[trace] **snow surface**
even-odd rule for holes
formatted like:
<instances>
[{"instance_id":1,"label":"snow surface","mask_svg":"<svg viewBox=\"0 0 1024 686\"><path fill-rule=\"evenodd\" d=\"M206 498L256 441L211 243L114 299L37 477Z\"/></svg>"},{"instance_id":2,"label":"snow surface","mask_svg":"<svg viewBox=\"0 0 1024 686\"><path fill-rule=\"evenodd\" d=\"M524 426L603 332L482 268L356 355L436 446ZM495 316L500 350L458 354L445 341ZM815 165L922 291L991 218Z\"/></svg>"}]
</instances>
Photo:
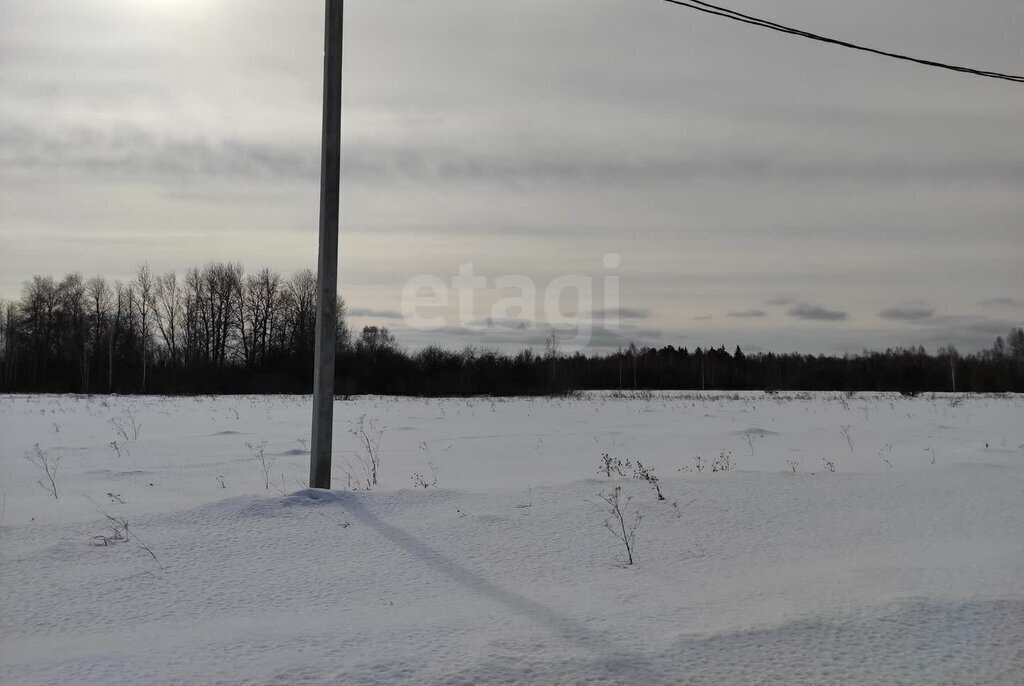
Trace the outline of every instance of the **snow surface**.
<instances>
[{"instance_id":1,"label":"snow surface","mask_svg":"<svg viewBox=\"0 0 1024 686\"><path fill-rule=\"evenodd\" d=\"M367 397L337 402L334 482L343 488L357 442L347 431L361 414L382 426L380 486L369 492L306 490L309 397L124 397L0 396L0 682L7 684L325 684L689 684L1024 684L1024 400L1021 396L932 396L913 399L887 395L675 393L633 396L594 393L577 399L447 400ZM623 566L621 545L605 528L600 495L616 485L644 517L637 534L638 565ZM601 453L655 467L666 501L636 478L598 475ZM56 500L35 482L42 474L23 456L37 444L51 457L59 457ZM100 511L129 522L129 541L96 545L108 522ZM732 472L695 471L696 455L708 466L722 451L732 454ZM252 449L263 441L271 466L269 490ZM432 482L435 465L438 486L414 487L414 472ZM128 428L127 441L112 420Z\"/></svg>"}]
</instances>

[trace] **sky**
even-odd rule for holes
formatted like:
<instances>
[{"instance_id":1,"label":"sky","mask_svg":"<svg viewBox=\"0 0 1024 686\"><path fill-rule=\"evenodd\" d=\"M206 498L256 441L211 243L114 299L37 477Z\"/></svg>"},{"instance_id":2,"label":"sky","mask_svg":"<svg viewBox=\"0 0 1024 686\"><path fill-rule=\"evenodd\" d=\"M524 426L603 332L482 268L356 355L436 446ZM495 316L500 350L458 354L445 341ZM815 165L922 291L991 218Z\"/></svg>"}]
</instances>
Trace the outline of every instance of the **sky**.
<instances>
[{"instance_id":1,"label":"sky","mask_svg":"<svg viewBox=\"0 0 1024 686\"><path fill-rule=\"evenodd\" d=\"M340 284L353 326L388 325L407 346L542 347L550 325L575 324L568 338L597 350L636 344L833 353L913 345L977 350L1024 321L1024 86L899 62L773 33L653 0L520 0L514 4L473 0L348 0L345 15ZM128 281L139 263L165 273L220 260L290 272L316 265L324 3L310 0L0 0L0 297L14 299L31 275L77 272ZM731 0L730 7L815 32L916 56L995 71L1024 74L1024 5L1017 0L860 0ZM406 317L412 295L433 303L430 328L414 328Z\"/></svg>"}]
</instances>

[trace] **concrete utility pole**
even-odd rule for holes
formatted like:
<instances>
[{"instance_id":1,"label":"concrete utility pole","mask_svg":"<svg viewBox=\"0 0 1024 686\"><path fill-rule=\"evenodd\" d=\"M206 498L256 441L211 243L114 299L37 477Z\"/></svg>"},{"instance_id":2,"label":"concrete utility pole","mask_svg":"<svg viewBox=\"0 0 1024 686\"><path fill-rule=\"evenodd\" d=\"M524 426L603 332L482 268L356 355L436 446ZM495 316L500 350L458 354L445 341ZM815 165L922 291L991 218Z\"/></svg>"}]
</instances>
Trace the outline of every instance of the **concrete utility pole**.
<instances>
[{"instance_id":1,"label":"concrete utility pole","mask_svg":"<svg viewBox=\"0 0 1024 686\"><path fill-rule=\"evenodd\" d=\"M313 488L330 488L331 482L336 324L339 214L342 70L343 0L326 0L320 206L313 402L310 471L309 485Z\"/></svg>"}]
</instances>

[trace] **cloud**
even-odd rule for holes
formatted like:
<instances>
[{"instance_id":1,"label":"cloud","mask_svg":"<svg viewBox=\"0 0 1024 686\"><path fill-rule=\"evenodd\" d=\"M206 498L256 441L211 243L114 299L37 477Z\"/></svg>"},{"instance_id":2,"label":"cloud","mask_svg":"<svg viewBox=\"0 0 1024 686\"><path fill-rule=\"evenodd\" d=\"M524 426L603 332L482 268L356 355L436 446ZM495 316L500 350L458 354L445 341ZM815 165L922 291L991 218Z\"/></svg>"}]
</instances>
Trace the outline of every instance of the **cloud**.
<instances>
[{"instance_id":1,"label":"cloud","mask_svg":"<svg viewBox=\"0 0 1024 686\"><path fill-rule=\"evenodd\" d=\"M805 320L828 321L840 321L848 319L848 313L841 311L828 309L822 306L800 303L788 310L787 314L792 317Z\"/></svg>"},{"instance_id":2,"label":"cloud","mask_svg":"<svg viewBox=\"0 0 1024 686\"><path fill-rule=\"evenodd\" d=\"M911 304L899 305L887 308L879 312L880 317L886 319L902 321L915 321L929 318L934 315L934 309L925 305Z\"/></svg>"},{"instance_id":3,"label":"cloud","mask_svg":"<svg viewBox=\"0 0 1024 686\"><path fill-rule=\"evenodd\" d=\"M736 318L754 318L766 316L766 312L759 309L749 309L749 310L729 312L726 316Z\"/></svg>"},{"instance_id":4,"label":"cloud","mask_svg":"<svg viewBox=\"0 0 1024 686\"><path fill-rule=\"evenodd\" d=\"M587 348L598 349L625 348L631 343L635 343L639 346L648 345L656 345L663 335L662 330L650 329L640 329L625 331L618 329L614 330L601 327L596 327L591 333Z\"/></svg>"},{"instance_id":5,"label":"cloud","mask_svg":"<svg viewBox=\"0 0 1024 686\"><path fill-rule=\"evenodd\" d=\"M645 145L626 155L600 148L584 138L553 143L539 134L515 147L495 145L482 149L473 140L438 143L372 136L347 141L341 159L345 178L372 183L441 185L464 184L519 188L546 186L550 184L582 186L650 186L702 180L775 180L890 183L928 180L955 184L966 181L1005 184L1024 183L1024 163L1015 158L958 161L890 159L816 159L792 155L780 160L775 150L702 150L683 156ZM235 137L228 130L213 138L172 135L125 126L63 128L50 133L25 123L0 129L0 149L6 150L1 165L7 169L44 175L60 172L98 176L168 179L194 178L312 180L319 175L319 151L316 137L285 141Z\"/></svg>"},{"instance_id":6,"label":"cloud","mask_svg":"<svg viewBox=\"0 0 1024 686\"><path fill-rule=\"evenodd\" d=\"M379 310L370 308L358 307L352 307L347 309L347 315L355 317L366 317L390 319L402 319L403 315L399 312L391 310Z\"/></svg>"},{"instance_id":7,"label":"cloud","mask_svg":"<svg viewBox=\"0 0 1024 686\"><path fill-rule=\"evenodd\" d=\"M402 328L395 331L397 336L414 347L420 347L441 341L448 345L467 345L511 351L517 351L527 347L544 348L552 328L532 323L521 326L478 326L475 321L468 326L447 326L429 331L420 331ZM661 330L642 328L625 328L611 329L601 326L588 327L558 327L552 330L557 331L563 352L609 350L626 347L632 342L639 346L654 345L664 336ZM487 320L480 320L482 325Z\"/></svg>"},{"instance_id":8,"label":"cloud","mask_svg":"<svg viewBox=\"0 0 1024 686\"><path fill-rule=\"evenodd\" d=\"M997 335L1004 334L1017 325L1013 320L992 318L982 315L944 315L930 318L924 323L930 327L951 331L971 332L976 334Z\"/></svg>"},{"instance_id":9,"label":"cloud","mask_svg":"<svg viewBox=\"0 0 1024 686\"><path fill-rule=\"evenodd\" d=\"M651 311L649 308L639 308L621 307L617 309L610 309L594 310L589 313L593 320L603 320L613 316L619 319L632 319L636 320L649 318Z\"/></svg>"},{"instance_id":10,"label":"cloud","mask_svg":"<svg viewBox=\"0 0 1024 686\"><path fill-rule=\"evenodd\" d=\"M227 139L213 143L203 138L189 138L158 135L135 127L114 127L103 129L68 128L55 133L47 133L25 126L0 128L0 148L5 150L2 166L15 171L41 174L72 173L86 174L90 177L159 179L206 178L252 179L256 178L309 180L317 178L319 171L318 150L313 142L303 145Z\"/></svg>"},{"instance_id":11,"label":"cloud","mask_svg":"<svg viewBox=\"0 0 1024 686\"><path fill-rule=\"evenodd\" d=\"M936 346L952 344L963 349L986 349L992 345L996 336L1005 335L1016 324L1013 320L992 318L980 315L944 315L929 318L922 323L928 327L919 336L919 342Z\"/></svg>"},{"instance_id":12,"label":"cloud","mask_svg":"<svg viewBox=\"0 0 1024 686\"><path fill-rule=\"evenodd\" d=\"M383 3L367 3L346 75L342 213L348 283L367 289L362 304L386 308L403 279L420 272L447 274L460 255L470 255L493 275L580 271L600 280L600 254L622 253L622 302L654 309L621 308L618 323L686 329L701 342L815 352L900 344L938 333L932 319L889 321L877 312L906 298L926 298L938 311L988 298L968 311L1011 319L1024 311L1024 294L1017 292L1024 153L1018 94L1003 90L974 99L971 78L920 84L871 78L878 64L822 50L816 68L792 70L790 45L760 33L742 50L724 50L735 26L709 22L679 41L679 18L613 1L582 15L583 0L513 6L454 0L444 3L404 3L400 22ZM218 260L247 262L289 271L315 260L322 64L322 6L261 0L247 2L245 31L234 30L230 3L36 1L4 4L0 44L0 296L17 298L22 281L38 271L105 273L129 279L131 266L147 256L160 271ZM834 4L845 22L865 28L881 44L896 23L922 20L930 36L963 36L958 45L997 50L987 27L957 24L963 0L909 0L890 24L864 22L872 13L857 3ZM802 301L851 307L848 320L800 321L784 314ZM606 48L627 20L653 49L622 53ZM914 296L936 262L957 276ZM748 68L752 53L780 69L769 90L760 71ZM985 9L1006 18L1018 11L1021 0L992 0ZM372 310L352 321L398 325L402 320ZM863 313L846 300L851 288L878 306ZM763 308L767 316L726 322L729 311ZM982 251L962 251L965 225ZM850 68L840 95L829 76ZM991 346L991 336L958 328ZM585 236L594 253L574 249ZM493 336L511 333L495 321ZM977 286L963 300L963 283Z\"/></svg>"},{"instance_id":13,"label":"cloud","mask_svg":"<svg viewBox=\"0 0 1024 686\"><path fill-rule=\"evenodd\" d=\"M983 307L1019 307L1024 306L1024 301L1023 301L1009 297L995 297L976 302L976 305Z\"/></svg>"},{"instance_id":14,"label":"cloud","mask_svg":"<svg viewBox=\"0 0 1024 686\"><path fill-rule=\"evenodd\" d=\"M496 329L494 328L521 330L532 329L537 326L536 322L530 320L518 318L501 318L485 317L487 318L474 320L468 323L467 330L473 330L482 328L491 329Z\"/></svg>"}]
</instances>

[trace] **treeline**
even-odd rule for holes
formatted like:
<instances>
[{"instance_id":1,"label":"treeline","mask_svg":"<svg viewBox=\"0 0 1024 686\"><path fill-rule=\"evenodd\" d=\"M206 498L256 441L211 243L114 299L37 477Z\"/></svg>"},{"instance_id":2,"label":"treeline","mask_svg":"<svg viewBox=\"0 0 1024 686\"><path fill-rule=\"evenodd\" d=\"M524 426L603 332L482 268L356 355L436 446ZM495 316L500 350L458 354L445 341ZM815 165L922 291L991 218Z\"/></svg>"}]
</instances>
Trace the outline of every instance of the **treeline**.
<instances>
[{"instance_id":1,"label":"treeline","mask_svg":"<svg viewBox=\"0 0 1024 686\"><path fill-rule=\"evenodd\" d=\"M35 276L24 284L20 303L0 303L0 388L11 391L71 392L140 392L161 393L198 392L213 389L228 392L260 375L267 390L299 388L292 382L310 374L315 328L316 277L312 270L301 270L286 278L268 268L247 275L238 263L214 263L188 270L181 279L174 273L157 275L144 264L131 282L109 282L101 276L87 279L73 273L58 281L49 276ZM350 335L344 324L344 303L339 303L338 335L339 349L350 345Z\"/></svg>"},{"instance_id":2,"label":"treeline","mask_svg":"<svg viewBox=\"0 0 1024 686\"><path fill-rule=\"evenodd\" d=\"M61 280L39 275L26 282L19 302L0 302L0 391L13 392L146 393L310 393L315 325L316 278L311 270L301 270L287 277L268 269L247 274L238 263L212 263L183 274L156 274L143 265L129 283L71 274ZM858 390L918 392L937 391L986 392L1024 391L1024 331L1017 327L986 351L962 356L950 346L930 355L921 347L840 357L766 353L746 355L740 350L631 346L609 354L561 355L552 344L540 355L528 349L513 355L472 348L454 352L434 346L412 353L403 350L386 328L365 327L354 337L345 322L345 303L339 299L336 348L337 392L423 395L540 394L599 389Z\"/></svg>"}]
</instances>

